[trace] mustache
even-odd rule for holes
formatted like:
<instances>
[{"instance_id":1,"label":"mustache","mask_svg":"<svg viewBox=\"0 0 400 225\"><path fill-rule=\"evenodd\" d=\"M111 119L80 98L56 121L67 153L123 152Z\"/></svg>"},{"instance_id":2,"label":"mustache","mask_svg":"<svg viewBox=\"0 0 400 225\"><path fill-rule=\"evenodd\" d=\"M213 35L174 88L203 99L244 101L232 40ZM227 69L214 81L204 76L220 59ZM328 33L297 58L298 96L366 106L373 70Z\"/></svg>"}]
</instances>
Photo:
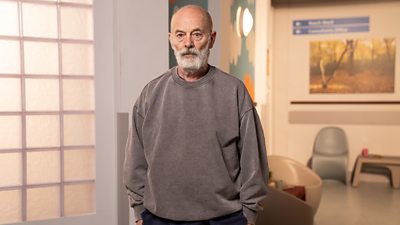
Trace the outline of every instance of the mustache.
<instances>
[{"instance_id":1,"label":"mustache","mask_svg":"<svg viewBox=\"0 0 400 225\"><path fill-rule=\"evenodd\" d=\"M185 49L180 52L178 53L182 56L191 55L197 56L199 55L199 51L198 51L195 49Z\"/></svg>"}]
</instances>

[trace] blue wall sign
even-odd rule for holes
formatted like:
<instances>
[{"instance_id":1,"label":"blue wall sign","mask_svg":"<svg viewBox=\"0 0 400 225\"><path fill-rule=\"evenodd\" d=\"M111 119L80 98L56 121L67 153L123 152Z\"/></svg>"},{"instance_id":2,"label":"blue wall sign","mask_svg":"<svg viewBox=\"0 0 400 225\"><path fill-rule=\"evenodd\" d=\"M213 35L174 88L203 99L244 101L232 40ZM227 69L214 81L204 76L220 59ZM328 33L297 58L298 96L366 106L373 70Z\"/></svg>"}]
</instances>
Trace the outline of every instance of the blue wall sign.
<instances>
[{"instance_id":1,"label":"blue wall sign","mask_svg":"<svg viewBox=\"0 0 400 225\"><path fill-rule=\"evenodd\" d=\"M321 19L299 20L294 20L292 26L292 31L293 35L321 34L345 33L358 32L369 32L369 17L353 17L351 18L335 18Z\"/></svg>"}]
</instances>

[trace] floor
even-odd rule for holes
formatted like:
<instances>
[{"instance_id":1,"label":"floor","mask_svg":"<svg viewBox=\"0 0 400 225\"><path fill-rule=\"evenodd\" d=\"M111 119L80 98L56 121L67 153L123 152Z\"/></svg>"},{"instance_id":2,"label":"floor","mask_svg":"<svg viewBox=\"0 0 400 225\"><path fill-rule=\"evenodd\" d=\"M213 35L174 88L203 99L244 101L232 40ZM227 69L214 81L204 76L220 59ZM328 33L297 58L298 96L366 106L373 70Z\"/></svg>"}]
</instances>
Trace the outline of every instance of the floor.
<instances>
[{"instance_id":1,"label":"floor","mask_svg":"<svg viewBox=\"0 0 400 225\"><path fill-rule=\"evenodd\" d=\"M334 181L324 181L322 197L320 205L316 215L315 216L314 225L400 225L400 189L392 189L388 183L376 182L360 182L357 188Z\"/></svg>"}]
</instances>

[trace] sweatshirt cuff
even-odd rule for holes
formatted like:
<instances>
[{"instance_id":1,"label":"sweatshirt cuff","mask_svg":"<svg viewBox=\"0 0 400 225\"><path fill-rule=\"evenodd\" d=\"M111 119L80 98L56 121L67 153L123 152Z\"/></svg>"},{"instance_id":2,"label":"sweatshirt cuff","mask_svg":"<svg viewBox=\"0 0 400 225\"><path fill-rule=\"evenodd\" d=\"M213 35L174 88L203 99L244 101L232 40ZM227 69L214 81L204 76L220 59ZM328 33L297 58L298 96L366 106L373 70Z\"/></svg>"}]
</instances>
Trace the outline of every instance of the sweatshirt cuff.
<instances>
[{"instance_id":1,"label":"sweatshirt cuff","mask_svg":"<svg viewBox=\"0 0 400 225\"><path fill-rule=\"evenodd\" d=\"M145 209L143 206L144 205L138 205L134 207L133 210L134 211L135 221L137 221L142 219L141 214Z\"/></svg>"},{"instance_id":2,"label":"sweatshirt cuff","mask_svg":"<svg viewBox=\"0 0 400 225\"><path fill-rule=\"evenodd\" d=\"M245 216L247 220L247 224L252 224L254 225L256 221L257 216L257 212L249 209L245 207L243 207L243 211L244 215Z\"/></svg>"}]
</instances>

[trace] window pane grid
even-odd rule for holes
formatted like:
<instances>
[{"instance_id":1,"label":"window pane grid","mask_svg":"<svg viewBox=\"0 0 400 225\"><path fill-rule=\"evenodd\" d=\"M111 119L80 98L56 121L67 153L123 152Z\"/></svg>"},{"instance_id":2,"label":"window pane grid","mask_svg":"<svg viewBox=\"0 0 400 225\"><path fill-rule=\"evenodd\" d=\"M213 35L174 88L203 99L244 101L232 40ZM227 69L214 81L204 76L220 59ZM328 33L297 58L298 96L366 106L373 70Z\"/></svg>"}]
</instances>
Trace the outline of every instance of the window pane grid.
<instances>
[{"instance_id":1,"label":"window pane grid","mask_svg":"<svg viewBox=\"0 0 400 225\"><path fill-rule=\"evenodd\" d=\"M19 152L24 151L28 152L35 151L51 151L56 150L60 151L61 150L65 151L74 150L78 150L83 148L86 149L90 149L95 150L95 145L73 145L75 146L70 146L52 147L41 147L33 148L25 147L24 149L20 148L4 148L0 149L0 154L3 153Z\"/></svg>"},{"instance_id":2,"label":"window pane grid","mask_svg":"<svg viewBox=\"0 0 400 225\"><path fill-rule=\"evenodd\" d=\"M16 85L14 81L19 81L20 95L16 95L14 90L9 88L2 94L16 96L20 103L0 108L0 118L11 117L20 117L20 142L19 146L4 144L0 139L0 160L14 160L17 154L20 161L20 178L8 178L9 184L0 184L0 195L4 195L11 191L16 196L7 200L16 199L11 206L18 210L12 214L7 214L10 210L0 210L0 224L6 223L46 219L74 215L93 213L95 209L94 130L94 104L94 88L93 55L92 0L0 0L0 4L6 5L8 9L1 12L0 18L5 18L9 21L16 21L13 28L0 23L0 49L15 52L12 54L0 55L0 71L0 83ZM85 101L78 104L70 103L78 98L64 96L75 91L83 91L86 86L90 89L83 94ZM69 18L76 25L81 23L74 18L67 17L77 15L86 28L68 28L62 27L70 25ZM64 137L66 129L70 132L78 132L88 138L89 142L80 137ZM82 169L83 173L77 172L71 163L79 161L78 167ZM42 57L57 58L52 63L52 67ZM33 136L41 133L47 133L46 138ZM81 196L81 200L69 199L76 195ZM80 63L76 69L69 63ZM84 130L79 129L80 122L84 124ZM75 56L73 52L77 49L82 50ZM66 98L69 102L66 109L64 104ZM79 61L70 60L78 55ZM47 193L51 193L51 197L46 197ZM45 197L45 204L40 198ZM67 31L63 37L62 30ZM15 58L7 60L10 55ZM62 19L68 22L63 25ZM68 171L67 181L64 179ZM51 172L57 167L56 173ZM78 88L72 88L75 83ZM65 138L70 141L65 144ZM21 186L17 184L20 179ZM69 56L68 60L62 59ZM44 65L38 66L45 61Z\"/></svg>"},{"instance_id":3,"label":"window pane grid","mask_svg":"<svg viewBox=\"0 0 400 225\"><path fill-rule=\"evenodd\" d=\"M20 37L19 36L9 35L0 35L0 39L3 40L12 40L16 41L20 40Z\"/></svg>"},{"instance_id":4,"label":"window pane grid","mask_svg":"<svg viewBox=\"0 0 400 225\"><path fill-rule=\"evenodd\" d=\"M93 80L94 82L94 78L93 75L62 75L64 74L59 75L55 75L37 74L34 75L30 74L21 74L23 73L18 74L0 73L0 79L3 78L20 78L22 77L27 78L31 78L38 79L36 78L49 79L61 79L66 80L70 79L81 80Z\"/></svg>"},{"instance_id":5,"label":"window pane grid","mask_svg":"<svg viewBox=\"0 0 400 225\"><path fill-rule=\"evenodd\" d=\"M12 36L0 35L0 40L20 41L21 40L25 41L38 42L50 42L57 43L59 42L71 44L94 44L94 41L92 40L82 39L78 39L60 38L56 38L38 37L18 36ZM4 1L2 0L0 0L0 1Z\"/></svg>"},{"instance_id":6,"label":"window pane grid","mask_svg":"<svg viewBox=\"0 0 400 225\"><path fill-rule=\"evenodd\" d=\"M12 186L8 187L0 187L0 191L14 191L18 190L16 191L21 191L21 186Z\"/></svg>"},{"instance_id":7,"label":"window pane grid","mask_svg":"<svg viewBox=\"0 0 400 225\"><path fill-rule=\"evenodd\" d=\"M64 185L80 184L95 183L95 179L83 179L79 180L69 181L64 181L63 184ZM36 188L54 186L60 186L60 182L56 182L58 183L37 184L25 185L24 189L25 188ZM21 190L21 186L8 186L6 187L0 187L0 193L3 191L17 190Z\"/></svg>"},{"instance_id":8,"label":"window pane grid","mask_svg":"<svg viewBox=\"0 0 400 225\"><path fill-rule=\"evenodd\" d=\"M34 111L26 112L28 111L22 112L11 111L5 112L0 112L0 116L6 116L17 115L19 116L24 115L22 116L31 115L94 115L94 110L65 110L63 111Z\"/></svg>"}]
</instances>

